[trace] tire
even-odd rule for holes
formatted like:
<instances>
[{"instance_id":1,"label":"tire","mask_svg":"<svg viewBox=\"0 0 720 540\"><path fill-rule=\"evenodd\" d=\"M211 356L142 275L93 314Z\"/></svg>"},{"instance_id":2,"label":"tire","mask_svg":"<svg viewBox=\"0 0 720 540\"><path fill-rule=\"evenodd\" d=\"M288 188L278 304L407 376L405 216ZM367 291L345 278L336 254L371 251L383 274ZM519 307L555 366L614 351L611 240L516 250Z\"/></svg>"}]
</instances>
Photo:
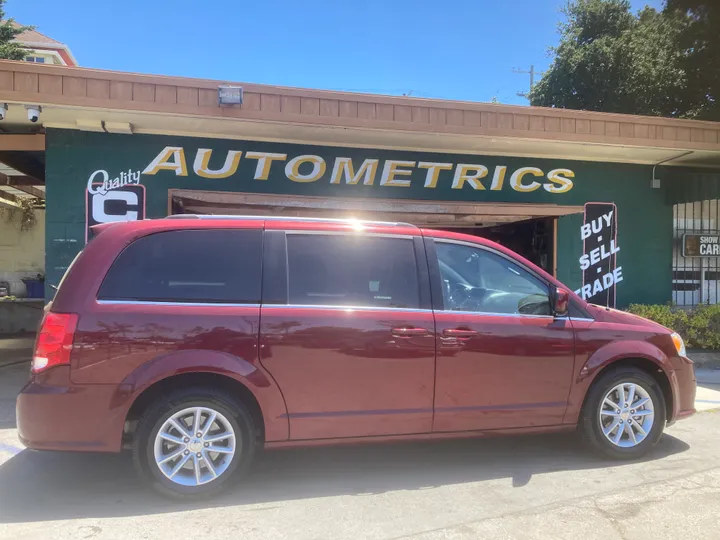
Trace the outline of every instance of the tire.
<instances>
[{"instance_id":1,"label":"tire","mask_svg":"<svg viewBox=\"0 0 720 540\"><path fill-rule=\"evenodd\" d=\"M656 380L649 373L637 368L628 366L610 370L593 383L588 393L581 413L580 430L583 437L590 446L605 456L616 459L636 459L645 455L659 440L663 432L666 421L666 406L663 393ZM620 399L621 388L626 401L631 397L631 386L634 396L629 408L620 403L619 408L611 407L610 403L617 403ZM618 433L621 427L623 431L617 441ZM648 397L650 401L641 402ZM609 402L604 401L607 395ZM653 422L648 424L648 418ZM609 431L607 436L604 431Z\"/></svg>"},{"instance_id":2,"label":"tire","mask_svg":"<svg viewBox=\"0 0 720 540\"><path fill-rule=\"evenodd\" d=\"M217 494L246 472L253 459L256 450L257 438L252 418L246 407L236 398L224 392L198 387L177 390L154 401L143 413L139 420L132 446L133 461L140 476L162 494L177 499L201 499ZM199 412L200 432L207 431L202 437L193 436L193 420ZM173 441L158 437L161 428ZM173 455L177 456L161 466L158 462ZM214 423L207 424L214 413ZM173 417L175 424L168 423ZM180 427L185 430L181 436Z\"/></svg>"}]
</instances>

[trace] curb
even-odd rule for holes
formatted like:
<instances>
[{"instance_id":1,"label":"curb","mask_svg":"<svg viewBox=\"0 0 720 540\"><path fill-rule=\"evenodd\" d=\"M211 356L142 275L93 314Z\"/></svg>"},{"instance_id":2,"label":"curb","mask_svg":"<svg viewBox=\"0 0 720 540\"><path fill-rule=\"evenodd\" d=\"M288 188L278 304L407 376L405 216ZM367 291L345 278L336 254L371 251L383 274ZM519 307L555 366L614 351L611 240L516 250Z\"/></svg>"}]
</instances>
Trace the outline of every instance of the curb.
<instances>
[{"instance_id":1,"label":"curb","mask_svg":"<svg viewBox=\"0 0 720 540\"><path fill-rule=\"evenodd\" d=\"M708 369L720 369L720 351L710 351L696 350L694 351L690 350L687 355L695 364L697 368Z\"/></svg>"}]
</instances>

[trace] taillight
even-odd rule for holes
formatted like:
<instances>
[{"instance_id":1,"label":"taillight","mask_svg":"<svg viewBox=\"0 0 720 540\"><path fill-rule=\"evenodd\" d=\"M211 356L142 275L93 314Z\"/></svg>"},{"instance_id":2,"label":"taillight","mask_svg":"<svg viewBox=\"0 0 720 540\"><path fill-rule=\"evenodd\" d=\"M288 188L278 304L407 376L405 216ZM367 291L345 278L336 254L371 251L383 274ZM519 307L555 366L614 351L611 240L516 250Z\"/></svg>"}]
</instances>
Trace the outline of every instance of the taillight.
<instances>
[{"instance_id":1,"label":"taillight","mask_svg":"<svg viewBox=\"0 0 720 540\"><path fill-rule=\"evenodd\" d=\"M37 337L32 364L32 372L37 373L59 365L69 365L74 336L78 320L78 314L55 313L50 311L45 314Z\"/></svg>"}]
</instances>

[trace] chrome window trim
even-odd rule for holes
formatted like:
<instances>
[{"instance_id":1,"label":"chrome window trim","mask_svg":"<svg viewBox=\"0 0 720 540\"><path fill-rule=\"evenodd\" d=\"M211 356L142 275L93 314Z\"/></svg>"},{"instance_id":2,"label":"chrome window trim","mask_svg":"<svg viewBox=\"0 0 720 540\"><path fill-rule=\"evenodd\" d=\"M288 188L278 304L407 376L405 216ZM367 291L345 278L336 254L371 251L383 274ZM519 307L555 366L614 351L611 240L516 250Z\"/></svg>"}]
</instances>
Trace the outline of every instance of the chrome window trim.
<instances>
[{"instance_id":1,"label":"chrome window trim","mask_svg":"<svg viewBox=\"0 0 720 540\"><path fill-rule=\"evenodd\" d=\"M528 318L538 318L558 320L559 319L563 320L567 317L555 317L552 315L537 315L531 314L509 313L482 312L476 311L443 310L442 310L438 310L437 313L449 313L463 315L493 316Z\"/></svg>"},{"instance_id":2,"label":"chrome window trim","mask_svg":"<svg viewBox=\"0 0 720 540\"><path fill-rule=\"evenodd\" d=\"M595 322L595 319L572 317L565 316L559 317L551 315L539 315L515 313L476 312L472 311L438 310L437 313L454 313L464 315L495 316L497 316L531 318L543 318L557 320L582 321L587 322Z\"/></svg>"},{"instance_id":3,"label":"chrome window trim","mask_svg":"<svg viewBox=\"0 0 720 540\"><path fill-rule=\"evenodd\" d=\"M324 305L302 304L263 304L262 308L300 309L314 309L323 310L346 311L377 311L398 312L421 313L433 313L433 309L404 308L377 306L359 306L337 305Z\"/></svg>"},{"instance_id":4,"label":"chrome window trim","mask_svg":"<svg viewBox=\"0 0 720 540\"><path fill-rule=\"evenodd\" d=\"M254 304L250 303L224 303L202 302L161 301L149 301L127 300L102 300L98 299L95 303L102 305L140 305L147 306L151 305L156 306L184 306L207 307L243 307L258 308L262 305L258 303Z\"/></svg>"},{"instance_id":5,"label":"chrome window trim","mask_svg":"<svg viewBox=\"0 0 720 540\"><path fill-rule=\"evenodd\" d=\"M394 226L418 228L417 226L409 223L401 222L380 221L370 220L358 220L347 218L308 218L288 216L254 215L189 214L172 214L163 219L187 219L210 220L243 220L266 221L278 221L308 223L334 223L352 225L357 224L375 226Z\"/></svg>"},{"instance_id":6,"label":"chrome window trim","mask_svg":"<svg viewBox=\"0 0 720 540\"><path fill-rule=\"evenodd\" d=\"M541 315L497 313L465 311L439 310L412 308L402 308L379 306L364 306L297 304L262 304L240 303L223 303L159 301L111 300L96 300L96 304L103 305L183 306L208 307L237 307L260 308L303 309L312 309L342 311L376 311L422 313L442 313L464 315L495 316L529 318L544 318L548 319L590 322L595 322L595 319L571 317L554 317L550 315Z\"/></svg>"},{"instance_id":7,"label":"chrome window trim","mask_svg":"<svg viewBox=\"0 0 720 540\"><path fill-rule=\"evenodd\" d=\"M351 236L376 237L401 239L411 241L416 237L420 237L420 234L410 235L406 234L370 232L362 230L349 230L335 231L294 229L292 230L278 229L283 231L287 235L315 235L336 236L340 235Z\"/></svg>"}]
</instances>

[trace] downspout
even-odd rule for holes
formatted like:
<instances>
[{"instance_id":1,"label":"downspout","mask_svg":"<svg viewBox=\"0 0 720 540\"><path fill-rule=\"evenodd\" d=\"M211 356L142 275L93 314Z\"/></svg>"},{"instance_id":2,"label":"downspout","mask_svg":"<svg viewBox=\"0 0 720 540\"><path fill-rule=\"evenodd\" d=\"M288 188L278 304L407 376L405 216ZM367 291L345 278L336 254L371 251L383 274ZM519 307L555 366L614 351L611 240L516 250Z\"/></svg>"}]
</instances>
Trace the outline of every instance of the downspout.
<instances>
[{"instance_id":1,"label":"downspout","mask_svg":"<svg viewBox=\"0 0 720 540\"><path fill-rule=\"evenodd\" d=\"M656 170L657 166L680 158L694 153L694 151L687 151L683 153L660 161L653 166L652 173L651 188L659 189L661 186L660 179L656 178ZM702 302L702 287L704 279L704 272L702 266L702 258L701 260L701 277L700 294L701 304ZM673 230L673 237L675 233ZM675 228L675 225L672 226Z\"/></svg>"},{"instance_id":2,"label":"downspout","mask_svg":"<svg viewBox=\"0 0 720 540\"><path fill-rule=\"evenodd\" d=\"M653 166L652 173L652 177L651 188L660 188L660 179L656 178L656 167L663 164L686 156L695 152L693 151L687 151L683 153L673 157L667 158L658 162Z\"/></svg>"}]
</instances>

